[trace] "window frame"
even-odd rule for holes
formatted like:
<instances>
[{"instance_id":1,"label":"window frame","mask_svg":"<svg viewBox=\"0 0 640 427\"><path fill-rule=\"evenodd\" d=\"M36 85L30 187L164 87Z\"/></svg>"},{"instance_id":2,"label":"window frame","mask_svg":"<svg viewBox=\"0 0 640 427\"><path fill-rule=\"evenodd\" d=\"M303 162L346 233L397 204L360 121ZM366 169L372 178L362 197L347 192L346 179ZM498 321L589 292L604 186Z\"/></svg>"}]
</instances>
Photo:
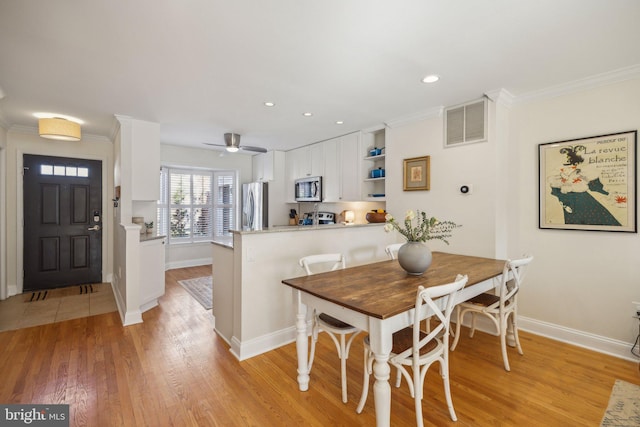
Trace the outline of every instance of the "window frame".
<instances>
[{"instance_id":1,"label":"window frame","mask_svg":"<svg viewBox=\"0 0 640 427\"><path fill-rule=\"evenodd\" d=\"M177 166L162 166L160 176L160 198L157 202L156 211L157 230L158 234L166 236L168 244L194 244L212 241L221 235L217 234L216 213L217 209L224 208L231 212L231 224L228 228L228 233L222 236L231 235L230 230L236 228L239 209L238 176L237 171L222 170ZM171 203L171 174L178 174L189 175L189 203ZM189 210L188 236L172 236L171 229L171 223L172 209L178 209L182 207ZM208 198L208 203L195 203L194 192L194 176L208 175L210 179L210 194ZM219 176L231 178L231 187L237 190L232 194L233 200L229 203L223 204L217 203L218 190L217 181ZM209 215L208 232L206 236L194 235L196 228L193 212L197 209L209 209Z\"/></svg>"}]
</instances>

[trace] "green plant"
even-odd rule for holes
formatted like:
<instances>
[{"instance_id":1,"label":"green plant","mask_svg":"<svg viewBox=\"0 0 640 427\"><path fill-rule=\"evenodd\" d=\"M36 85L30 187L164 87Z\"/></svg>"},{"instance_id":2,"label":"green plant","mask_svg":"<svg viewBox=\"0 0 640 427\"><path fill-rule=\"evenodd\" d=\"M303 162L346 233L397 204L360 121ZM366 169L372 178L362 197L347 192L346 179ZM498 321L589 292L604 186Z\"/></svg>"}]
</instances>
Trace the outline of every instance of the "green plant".
<instances>
[{"instance_id":1,"label":"green plant","mask_svg":"<svg viewBox=\"0 0 640 427\"><path fill-rule=\"evenodd\" d=\"M418 210L416 215L413 210L409 210L406 214L403 223L399 223L392 215L388 214L385 216L386 223L384 228L387 233L395 229L406 238L409 242L423 242L430 240L437 239L449 244L447 239L451 237L454 228L461 226L451 221L440 221L434 217L427 217L426 213ZM413 224L414 219L417 219L416 225Z\"/></svg>"},{"instance_id":2,"label":"green plant","mask_svg":"<svg viewBox=\"0 0 640 427\"><path fill-rule=\"evenodd\" d=\"M144 224L146 228L147 229L152 229L153 227L153 223L154 225L153 221L149 222L145 222Z\"/></svg>"}]
</instances>

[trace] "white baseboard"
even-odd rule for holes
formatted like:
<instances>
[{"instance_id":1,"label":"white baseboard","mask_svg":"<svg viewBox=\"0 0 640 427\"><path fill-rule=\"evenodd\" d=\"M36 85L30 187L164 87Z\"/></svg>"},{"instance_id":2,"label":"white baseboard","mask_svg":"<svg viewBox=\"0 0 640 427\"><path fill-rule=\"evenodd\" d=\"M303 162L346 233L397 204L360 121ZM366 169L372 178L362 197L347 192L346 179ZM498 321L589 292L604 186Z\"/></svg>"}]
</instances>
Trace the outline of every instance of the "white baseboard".
<instances>
[{"instance_id":1,"label":"white baseboard","mask_svg":"<svg viewBox=\"0 0 640 427\"><path fill-rule=\"evenodd\" d=\"M165 263L165 271L179 268L192 267L204 265L212 265L212 258L203 258L201 259L194 259Z\"/></svg>"},{"instance_id":2,"label":"white baseboard","mask_svg":"<svg viewBox=\"0 0 640 427\"><path fill-rule=\"evenodd\" d=\"M638 361L638 358L633 356L630 351L633 344L624 342L593 334L530 318L518 316L518 328L523 331L587 349L631 361ZM480 331L491 333L495 332L495 327L490 320L482 316L477 316L476 321L476 329ZM462 325L469 327L470 316L465 316L466 318Z\"/></svg>"},{"instance_id":3,"label":"white baseboard","mask_svg":"<svg viewBox=\"0 0 640 427\"><path fill-rule=\"evenodd\" d=\"M123 326L127 326L143 322L142 317L142 312L139 310L128 312L126 310L126 305L122 296L119 291L118 287L112 282L111 285L112 289L115 299L118 310Z\"/></svg>"},{"instance_id":4,"label":"white baseboard","mask_svg":"<svg viewBox=\"0 0 640 427\"><path fill-rule=\"evenodd\" d=\"M627 360L637 362L638 358L633 356L630 352L632 344L588 333L533 319L520 316L517 321L520 330L591 350ZM234 336L229 344L231 353L240 361L262 354L295 341L296 334L295 327L292 327L246 341L242 342ZM489 319L478 316L476 323L476 330L491 333L495 329ZM466 320L463 325L469 326Z\"/></svg>"},{"instance_id":5,"label":"white baseboard","mask_svg":"<svg viewBox=\"0 0 640 427\"><path fill-rule=\"evenodd\" d=\"M518 329L566 343L631 361L637 362L639 359L631 354L630 350L633 344L577 330L545 322L520 316L518 316Z\"/></svg>"},{"instance_id":6,"label":"white baseboard","mask_svg":"<svg viewBox=\"0 0 640 427\"><path fill-rule=\"evenodd\" d=\"M295 341L296 337L296 330L294 326L279 331L242 342L240 341L234 336L231 341L231 353L240 361L242 361L280 347Z\"/></svg>"}]
</instances>

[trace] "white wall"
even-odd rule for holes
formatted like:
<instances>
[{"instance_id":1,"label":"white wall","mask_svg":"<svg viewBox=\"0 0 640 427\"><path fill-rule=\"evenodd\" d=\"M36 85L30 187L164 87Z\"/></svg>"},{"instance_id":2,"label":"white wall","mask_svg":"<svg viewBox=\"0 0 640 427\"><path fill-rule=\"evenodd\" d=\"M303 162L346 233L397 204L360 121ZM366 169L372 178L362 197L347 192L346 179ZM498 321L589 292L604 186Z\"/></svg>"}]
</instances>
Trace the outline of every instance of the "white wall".
<instances>
[{"instance_id":1,"label":"white wall","mask_svg":"<svg viewBox=\"0 0 640 427\"><path fill-rule=\"evenodd\" d=\"M113 210L106 201L113 197L113 147L110 141L84 136L82 141L76 142L46 140L39 137L33 129L12 129L7 133L6 146L6 196L3 200L6 205L6 225L7 229L6 238L7 251L6 266L6 282L9 296L22 292L22 276L23 258L23 236L22 215L23 211L22 174L23 154L30 154L102 160L102 178L104 227L103 232L103 280L108 281L112 272L113 232L109 226L113 221Z\"/></svg>"},{"instance_id":2,"label":"white wall","mask_svg":"<svg viewBox=\"0 0 640 427\"><path fill-rule=\"evenodd\" d=\"M522 328L628 358L631 345L638 332L638 321L632 318L633 308L630 301L640 301L640 237L634 233L616 233L538 229L538 144L639 129L640 123L640 77L630 80L515 104L511 107L492 103L490 118L491 141L443 149L443 119L438 115L414 122L392 126L387 131L387 210L396 216L403 215L407 209L422 209L435 216L460 223L464 226L456 230L449 247L436 241L429 244L433 249L480 256L517 257L526 252L536 256L519 302ZM431 191L402 192L402 159L425 155L431 155ZM461 183L474 185L473 195L463 196L456 191ZM500 231L505 221L507 233Z\"/></svg>"},{"instance_id":3,"label":"white wall","mask_svg":"<svg viewBox=\"0 0 640 427\"><path fill-rule=\"evenodd\" d=\"M463 254L489 257L495 254L495 224L492 219L496 201L495 190L496 177L492 160L495 156L495 142L478 143L461 147L443 148L443 118L439 114L432 117L408 124L388 128L386 132L386 173L387 211L397 218L402 218L407 210L421 210L442 220L451 220L463 226L455 230L449 246L437 239L428 242L432 250L447 251ZM430 191L403 191L403 159L430 155ZM460 184L473 184L473 194L465 196L460 194L458 190Z\"/></svg>"},{"instance_id":4,"label":"white wall","mask_svg":"<svg viewBox=\"0 0 640 427\"><path fill-rule=\"evenodd\" d=\"M515 107L512 114L512 127L513 143L520 147L522 155L512 161L518 165L516 178L521 191L514 197L519 207L520 227L513 231L518 234L522 245L527 247L536 257L527 286L522 290L521 315L620 341L632 342L638 332L638 321L631 317L634 311L631 301L640 301L640 264L637 257L640 252L640 237L634 233L593 232L538 229L538 167L537 158L538 144L633 130L640 128L640 78L553 98L529 102Z\"/></svg>"},{"instance_id":5,"label":"white wall","mask_svg":"<svg viewBox=\"0 0 640 427\"><path fill-rule=\"evenodd\" d=\"M177 166L225 170L237 170L239 174L239 186L252 180L252 156L240 153L233 154L207 149L190 148L161 144L161 165L166 166ZM166 245L166 268L168 269L207 264L211 263L211 243L205 243ZM150 211L147 205L147 212ZM143 215L146 212L140 211Z\"/></svg>"}]
</instances>

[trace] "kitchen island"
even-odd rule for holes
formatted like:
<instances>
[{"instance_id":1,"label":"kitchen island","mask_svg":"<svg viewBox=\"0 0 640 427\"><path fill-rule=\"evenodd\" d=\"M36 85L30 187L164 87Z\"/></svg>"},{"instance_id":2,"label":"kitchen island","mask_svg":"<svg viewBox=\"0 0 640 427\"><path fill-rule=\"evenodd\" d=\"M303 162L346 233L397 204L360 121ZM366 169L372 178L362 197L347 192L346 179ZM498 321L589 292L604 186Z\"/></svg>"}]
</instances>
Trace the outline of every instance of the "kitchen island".
<instances>
[{"instance_id":1,"label":"kitchen island","mask_svg":"<svg viewBox=\"0 0 640 427\"><path fill-rule=\"evenodd\" d=\"M233 231L233 239L215 239L212 246L213 312L216 333L231 345L231 351L240 361L295 341L295 325L293 291L280 283L283 279L306 275L297 262L301 257L313 254L339 252L345 255L347 266L363 265L387 259L384 249L386 245L397 242L397 233L385 233L383 223L372 224L300 226L285 226L256 231Z\"/></svg>"}]
</instances>

